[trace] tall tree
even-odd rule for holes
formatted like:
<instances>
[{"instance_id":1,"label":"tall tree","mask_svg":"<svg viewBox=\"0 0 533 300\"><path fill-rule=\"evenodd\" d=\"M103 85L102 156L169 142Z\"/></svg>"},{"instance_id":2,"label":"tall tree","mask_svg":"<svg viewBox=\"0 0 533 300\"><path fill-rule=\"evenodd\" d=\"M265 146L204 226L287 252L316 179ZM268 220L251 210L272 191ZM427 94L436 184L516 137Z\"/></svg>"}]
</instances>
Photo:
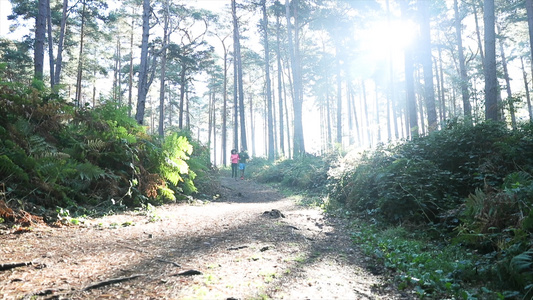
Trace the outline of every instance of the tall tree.
<instances>
[{"instance_id":1,"label":"tall tree","mask_svg":"<svg viewBox=\"0 0 533 300\"><path fill-rule=\"evenodd\" d=\"M263 16L262 23L263 36L264 56L266 91L267 113L267 130L268 142L267 140L268 149L267 154L268 160L273 161L275 156L274 130L273 117L273 107L271 91L270 68L270 54L268 36L268 17L267 13L266 0L261 0L261 7Z\"/></svg>"},{"instance_id":2,"label":"tall tree","mask_svg":"<svg viewBox=\"0 0 533 300\"><path fill-rule=\"evenodd\" d=\"M427 113L429 132L438 128L435 100L435 92L433 80L433 69L431 47L430 17L430 8L429 6L430 2L426 0L418 0L419 8L421 12L421 58L424 76L424 94Z\"/></svg>"},{"instance_id":3,"label":"tall tree","mask_svg":"<svg viewBox=\"0 0 533 300\"><path fill-rule=\"evenodd\" d=\"M299 0L293 0L292 4L287 0L285 1L286 13L288 37L288 49L290 56L291 66L293 81L293 99L294 127L293 140L293 156L296 157L305 153L305 147L303 131L303 112L302 108L303 104L303 95L301 71L300 42L299 33L300 29L299 18ZM291 22L291 15L294 20L294 26Z\"/></svg>"},{"instance_id":4,"label":"tall tree","mask_svg":"<svg viewBox=\"0 0 533 300\"><path fill-rule=\"evenodd\" d=\"M47 0L38 0L38 10L37 15L35 19L36 22L35 27L35 32L34 55L34 77L39 80L43 80L44 60L44 49L46 30L46 24Z\"/></svg>"},{"instance_id":5,"label":"tall tree","mask_svg":"<svg viewBox=\"0 0 533 300\"><path fill-rule=\"evenodd\" d=\"M530 64L532 77L533 75L533 0L525 0L525 3L527 15L528 31L529 35L530 55L530 60L532 63ZM530 121L533 121L533 111L531 107L530 99L528 97L528 105L529 111ZM527 88L527 83L526 79L524 79L526 83L526 92L529 97L529 91ZM523 60L522 63L522 69L524 69L523 64ZM524 72L524 78L526 78L527 77Z\"/></svg>"},{"instance_id":6,"label":"tall tree","mask_svg":"<svg viewBox=\"0 0 533 300\"><path fill-rule=\"evenodd\" d=\"M86 0L82 0L81 24L80 35L80 40L79 51L77 71L76 88L76 94L75 101L76 99L76 104L79 108L82 105L81 100L81 96L82 92L81 91L82 87L81 84L82 80L83 62L83 50L85 33L86 11Z\"/></svg>"},{"instance_id":7,"label":"tall tree","mask_svg":"<svg viewBox=\"0 0 533 300\"><path fill-rule=\"evenodd\" d=\"M485 116L486 120L500 121L498 105L498 85L496 69L496 45L495 22L495 0L484 0L484 30L485 52L485 66L484 70L485 80Z\"/></svg>"},{"instance_id":8,"label":"tall tree","mask_svg":"<svg viewBox=\"0 0 533 300\"><path fill-rule=\"evenodd\" d=\"M165 0L163 4L163 23L164 21L163 36L162 48L161 59L160 82L159 115L159 120L158 133L160 137L164 137L164 127L165 95L166 75L167 53L167 45L170 38L171 33L169 27L170 12L169 1Z\"/></svg>"},{"instance_id":9,"label":"tall tree","mask_svg":"<svg viewBox=\"0 0 533 300\"><path fill-rule=\"evenodd\" d=\"M532 122L533 120L533 111L531 102L531 98L529 88L527 73L525 69L523 58L524 57L520 56L521 66L525 90L527 106L528 108L528 113L530 122Z\"/></svg>"},{"instance_id":10,"label":"tall tree","mask_svg":"<svg viewBox=\"0 0 533 300\"><path fill-rule=\"evenodd\" d=\"M217 36L221 43L223 48L223 97L222 118L221 147L222 156L222 160L223 166L227 166L227 125L228 105L228 101L227 97L228 95L227 91L228 75L228 47L225 41L229 35L221 36L217 34Z\"/></svg>"},{"instance_id":11,"label":"tall tree","mask_svg":"<svg viewBox=\"0 0 533 300\"><path fill-rule=\"evenodd\" d=\"M137 105L137 109L136 113L135 118L138 123L142 125L144 121L144 117L146 101L146 97L149 89L148 78L148 55L150 28L150 23L149 25L151 11L150 0L143 0L142 28L141 55L140 59L141 59L139 70L138 94Z\"/></svg>"},{"instance_id":12,"label":"tall tree","mask_svg":"<svg viewBox=\"0 0 533 300\"><path fill-rule=\"evenodd\" d=\"M405 50L404 55L404 72L406 88L406 92L407 114L409 122L409 129L408 133L411 137L415 137L419 135L418 121L416 99L414 81L414 67L413 50L411 45L408 45ZM403 18L407 18L409 13L408 0L401 0L400 5Z\"/></svg>"},{"instance_id":13,"label":"tall tree","mask_svg":"<svg viewBox=\"0 0 533 300\"><path fill-rule=\"evenodd\" d=\"M284 140L285 139L284 132L284 122L283 105L284 101L283 92L283 86L282 73L283 71L281 59L281 22L280 20L283 13L283 7L279 1L275 1L274 7L276 19L276 51L277 73L277 84L278 96L279 118L279 135L280 147L281 155L284 155L285 151Z\"/></svg>"},{"instance_id":14,"label":"tall tree","mask_svg":"<svg viewBox=\"0 0 533 300\"><path fill-rule=\"evenodd\" d=\"M46 16L47 26L48 48L50 80L50 87L54 87L55 86L54 79L54 54L53 50L52 19L51 13L50 0L46 0Z\"/></svg>"},{"instance_id":15,"label":"tall tree","mask_svg":"<svg viewBox=\"0 0 533 300\"><path fill-rule=\"evenodd\" d=\"M503 66L503 73L504 79L506 83L507 101L509 106L509 111L511 116L511 120L512 128L515 129L517 128L517 124L516 117L514 101L511 88L511 80L508 68L508 64L507 57L505 53L504 44L504 40L502 35L502 31L498 25L498 30L500 37L499 42L499 46L502 68Z\"/></svg>"},{"instance_id":16,"label":"tall tree","mask_svg":"<svg viewBox=\"0 0 533 300\"><path fill-rule=\"evenodd\" d=\"M237 15L237 9L236 0L232 0L232 10L234 33L234 59L235 81L236 87L235 92L239 94L234 97L238 97L238 101L237 105L239 114L235 116L236 127L235 131L235 135L238 136L237 118L239 118L240 124L240 128L241 148L247 149L247 140L246 135L245 116L244 97L243 82L243 78L242 63L241 54L240 37L238 20ZM238 137L235 137L235 147L238 148Z\"/></svg>"},{"instance_id":17,"label":"tall tree","mask_svg":"<svg viewBox=\"0 0 533 300\"><path fill-rule=\"evenodd\" d=\"M454 6L455 26L457 45L458 50L457 51L459 63L460 79L460 84L465 120L468 124L472 124L472 115L471 108L469 91L468 86L468 77L465 62L463 46L462 37L462 24L458 4L458 0L454 0Z\"/></svg>"},{"instance_id":18,"label":"tall tree","mask_svg":"<svg viewBox=\"0 0 533 300\"><path fill-rule=\"evenodd\" d=\"M62 67L63 67L63 48L65 37L66 28L68 15L68 0L63 0L61 20L60 23L60 31L58 41L57 51L57 55L55 63L55 67L54 82L56 85L60 83Z\"/></svg>"}]
</instances>

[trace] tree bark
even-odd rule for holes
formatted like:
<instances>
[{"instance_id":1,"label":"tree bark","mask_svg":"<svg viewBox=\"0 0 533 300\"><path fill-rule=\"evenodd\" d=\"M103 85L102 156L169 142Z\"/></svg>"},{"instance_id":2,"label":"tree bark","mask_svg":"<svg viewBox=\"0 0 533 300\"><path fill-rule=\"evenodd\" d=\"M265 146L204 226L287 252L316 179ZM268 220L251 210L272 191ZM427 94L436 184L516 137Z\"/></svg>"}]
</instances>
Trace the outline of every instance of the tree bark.
<instances>
[{"instance_id":1,"label":"tree bark","mask_svg":"<svg viewBox=\"0 0 533 300\"><path fill-rule=\"evenodd\" d=\"M520 58L521 62L521 66L523 77L524 84L526 97L527 104L529 117L530 122L533 121L533 114L531 100L528 82L527 73L524 66L523 57L521 56Z\"/></svg>"},{"instance_id":2,"label":"tree bark","mask_svg":"<svg viewBox=\"0 0 533 300\"><path fill-rule=\"evenodd\" d=\"M80 42L78 62L77 70L76 91L76 106L81 107L82 105L81 100L82 88L81 84L82 80L83 68L83 53L85 29L85 24L86 4L85 0L83 0L82 5L83 5L82 12L82 16L80 34Z\"/></svg>"},{"instance_id":3,"label":"tree bark","mask_svg":"<svg viewBox=\"0 0 533 300\"><path fill-rule=\"evenodd\" d=\"M436 130L438 125L435 101L435 92L433 78L433 69L431 47L430 18L429 1L425 0L418 0L419 7L421 11L422 21L421 20L422 56L422 62L424 77L424 92L428 124L428 128L430 132Z\"/></svg>"},{"instance_id":4,"label":"tree bark","mask_svg":"<svg viewBox=\"0 0 533 300\"><path fill-rule=\"evenodd\" d=\"M484 0L484 25L485 55L485 112L485 116L486 120L500 121L497 97L498 90L498 86L496 70L496 46L495 23L495 0Z\"/></svg>"},{"instance_id":5,"label":"tree bark","mask_svg":"<svg viewBox=\"0 0 533 300\"><path fill-rule=\"evenodd\" d=\"M130 59L129 64L128 93L128 116L131 117L131 114L133 105L132 101L133 87L133 44L134 34L133 36L134 24L135 24L133 16L135 14L135 10L133 10L132 13L131 27L130 34Z\"/></svg>"},{"instance_id":6,"label":"tree bark","mask_svg":"<svg viewBox=\"0 0 533 300\"><path fill-rule=\"evenodd\" d=\"M417 137L419 134L417 115L416 99L414 83L414 70L413 53L413 49L409 46L405 48L404 58L405 79L406 89L406 99L408 114L407 114L409 122L408 132L407 134L411 137ZM406 0L402 0L400 3L402 17L406 19L408 12L408 3Z\"/></svg>"},{"instance_id":7,"label":"tree bark","mask_svg":"<svg viewBox=\"0 0 533 300\"><path fill-rule=\"evenodd\" d=\"M68 0L63 0L62 14L58 44L57 55L55 65L54 84L56 85L60 83L60 78L62 67L62 56L64 40L66 28L66 21L68 17L67 15L68 13Z\"/></svg>"},{"instance_id":8,"label":"tree bark","mask_svg":"<svg viewBox=\"0 0 533 300\"><path fill-rule=\"evenodd\" d=\"M528 29L529 37L531 65L531 73L533 77L533 0L525 0L525 4L527 13ZM530 121L533 121L533 112L531 106L530 100L528 97L528 107L529 111ZM529 90L527 90L527 83L526 86L526 92L528 96L529 94Z\"/></svg>"},{"instance_id":9,"label":"tree bark","mask_svg":"<svg viewBox=\"0 0 533 300\"><path fill-rule=\"evenodd\" d=\"M274 129L273 118L273 107L271 91L270 70L270 54L268 36L268 19L266 5L266 0L262 0L261 4L263 15L263 31L264 35L263 38L265 57L265 70L266 90L267 112L267 123L268 139L267 144L268 146L267 157L269 161L273 161L275 157Z\"/></svg>"},{"instance_id":10,"label":"tree bark","mask_svg":"<svg viewBox=\"0 0 533 300\"><path fill-rule=\"evenodd\" d=\"M164 4L164 21L163 40L161 58L160 84L159 107L159 118L158 133L160 137L164 137L164 122L165 100L165 92L166 76L166 72L167 54L166 56L167 49L167 45L170 38L169 27L169 20L170 16L169 7L169 2L170 1L166 0Z\"/></svg>"},{"instance_id":11,"label":"tree bark","mask_svg":"<svg viewBox=\"0 0 533 300\"><path fill-rule=\"evenodd\" d=\"M51 13L50 0L46 0L46 15L47 25L48 47L49 65L50 82L50 86L52 89L55 85L54 78L54 62L53 43L52 26L51 17Z\"/></svg>"},{"instance_id":12,"label":"tree bark","mask_svg":"<svg viewBox=\"0 0 533 300\"><path fill-rule=\"evenodd\" d=\"M278 95L279 117L279 141L281 157L285 155L285 144L284 138L285 140L284 127L283 98L282 63L281 62L281 50L280 46L281 44L280 39L281 31L280 27L281 27L280 17L279 13L276 13L276 51L277 69Z\"/></svg>"},{"instance_id":13,"label":"tree bark","mask_svg":"<svg viewBox=\"0 0 533 300\"><path fill-rule=\"evenodd\" d=\"M338 144L342 147L343 128L342 127L342 88L341 67L341 63L339 49L337 46L336 50L337 74L336 73L337 85L337 93L336 100L337 104L336 119L336 125L337 129L336 142Z\"/></svg>"},{"instance_id":14,"label":"tree bark","mask_svg":"<svg viewBox=\"0 0 533 300\"><path fill-rule=\"evenodd\" d=\"M36 17L35 33L34 54L34 78L38 80L43 80L44 60L44 45L46 37L46 13L47 11L46 6L47 0L38 0L38 13Z\"/></svg>"},{"instance_id":15,"label":"tree bark","mask_svg":"<svg viewBox=\"0 0 533 300\"><path fill-rule=\"evenodd\" d=\"M292 26L290 19L291 19L290 6L289 0L286 0L285 4L286 8L286 12L288 36L288 50L290 54L291 66L293 77L293 87L294 91L293 102L294 125L293 142L293 157L296 157L305 154L305 148L303 132L302 113L302 84L300 60L299 45L299 30L298 7L299 3L298 0L293 0L292 5L293 10L294 26ZM292 27L294 27L294 37L293 32Z\"/></svg>"},{"instance_id":16,"label":"tree bark","mask_svg":"<svg viewBox=\"0 0 533 300\"><path fill-rule=\"evenodd\" d=\"M460 77L460 83L463 106L464 115L466 123L472 125L472 116L469 91L468 84L469 79L468 79L464 55L462 39L462 25L458 7L458 0L454 0L455 29L457 42Z\"/></svg>"},{"instance_id":17,"label":"tree bark","mask_svg":"<svg viewBox=\"0 0 533 300\"><path fill-rule=\"evenodd\" d=\"M234 143L233 148L238 151L239 147L239 111L238 107L239 101L238 71L239 66L238 63L237 45L238 39L238 28L236 12L236 0L232 0L232 6L233 28L233 35L234 49L233 53L234 61L233 59L234 69L234 83L233 81L234 89L234 126L233 130L234 136Z\"/></svg>"},{"instance_id":18,"label":"tree bark","mask_svg":"<svg viewBox=\"0 0 533 300\"><path fill-rule=\"evenodd\" d=\"M509 109L511 117L511 124L513 129L517 128L516 116L513 97L511 88L510 79L508 68L507 60L504 49L504 44L502 39L500 37L499 41L499 45L502 64L503 70L504 79L506 83L507 100L509 105ZM501 30L499 30L500 35L501 34Z\"/></svg>"},{"instance_id":19,"label":"tree bark","mask_svg":"<svg viewBox=\"0 0 533 300\"><path fill-rule=\"evenodd\" d=\"M149 19L151 10L150 5L150 0L143 0L143 12L142 19L143 23L142 28L141 59L139 71L138 93L137 108L135 118L139 125L143 125L145 109L146 99L149 87L147 79L148 73L148 54L149 30L150 28L149 23Z\"/></svg>"}]
</instances>

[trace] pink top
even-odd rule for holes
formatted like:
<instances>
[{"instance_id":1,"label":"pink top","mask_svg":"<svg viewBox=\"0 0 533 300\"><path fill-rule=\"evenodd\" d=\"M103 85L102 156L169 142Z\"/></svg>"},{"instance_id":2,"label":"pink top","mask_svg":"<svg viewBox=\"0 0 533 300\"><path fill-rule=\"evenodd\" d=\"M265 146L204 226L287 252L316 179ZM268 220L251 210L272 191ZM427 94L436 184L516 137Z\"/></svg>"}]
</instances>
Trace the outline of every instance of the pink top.
<instances>
[{"instance_id":1,"label":"pink top","mask_svg":"<svg viewBox=\"0 0 533 300\"><path fill-rule=\"evenodd\" d=\"M239 161L239 154L232 154L231 157L231 162L234 163L238 163Z\"/></svg>"}]
</instances>

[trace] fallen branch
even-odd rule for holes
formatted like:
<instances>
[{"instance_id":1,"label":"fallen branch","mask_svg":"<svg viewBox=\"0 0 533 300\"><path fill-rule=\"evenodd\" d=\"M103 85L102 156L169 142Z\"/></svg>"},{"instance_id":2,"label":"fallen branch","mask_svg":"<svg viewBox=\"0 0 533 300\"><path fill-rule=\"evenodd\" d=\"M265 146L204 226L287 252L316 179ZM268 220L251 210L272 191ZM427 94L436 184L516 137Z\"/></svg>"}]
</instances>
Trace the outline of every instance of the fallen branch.
<instances>
[{"instance_id":1,"label":"fallen branch","mask_svg":"<svg viewBox=\"0 0 533 300\"><path fill-rule=\"evenodd\" d=\"M12 263L0 264L0 271L10 270L11 269L24 266L32 265L34 263L32 262L23 262L19 263Z\"/></svg>"},{"instance_id":2,"label":"fallen branch","mask_svg":"<svg viewBox=\"0 0 533 300\"><path fill-rule=\"evenodd\" d=\"M198 275L202 275L202 272L192 269L190 270L184 271L171 275L174 276L187 276Z\"/></svg>"},{"instance_id":3,"label":"fallen branch","mask_svg":"<svg viewBox=\"0 0 533 300\"><path fill-rule=\"evenodd\" d=\"M248 248L248 246L246 245L242 245L244 246L230 247L226 249L229 250L238 250L246 248Z\"/></svg>"},{"instance_id":4,"label":"fallen branch","mask_svg":"<svg viewBox=\"0 0 533 300\"><path fill-rule=\"evenodd\" d=\"M168 263L173 265L179 268L181 268L181 264L180 266L179 264L172 261L169 261L161 259L157 259L157 261L165 263Z\"/></svg>"},{"instance_id":5,"label":"fallen branch","mask_svg":"<svg viewBox=\"0 0 533 300\"><path fill-rule=\"evenodd\" d=\"M134 276L125 277L115 278L103 281L90 285L83 289L85 291L97 288L108 285L122 282L138 278L139 277L144 276L144 274L143 274L132 275Z\"/></svg>"}]
</instances>

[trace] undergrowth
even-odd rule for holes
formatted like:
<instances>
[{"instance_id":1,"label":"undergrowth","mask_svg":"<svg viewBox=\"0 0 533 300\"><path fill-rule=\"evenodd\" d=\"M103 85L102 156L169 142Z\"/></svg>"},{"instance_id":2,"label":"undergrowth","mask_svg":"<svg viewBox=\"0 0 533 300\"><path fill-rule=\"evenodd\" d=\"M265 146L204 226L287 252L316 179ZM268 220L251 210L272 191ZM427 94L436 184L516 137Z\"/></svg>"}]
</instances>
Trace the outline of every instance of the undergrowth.
<instances>
[{"instance_id":1,"label":"undergrowth","mask_svg":"<svg viewBox=\"0 0 533 300\"><path fill-rule=\"evenodd\" d=\"M103 214L121 210L125 207L139 207L179 201L205 190L198 190L195 180L208 178L213 170L209 161L209 150L193 139L189 132L168 131L164 138L148 135L145 128L127 115L127 109L111 101L103 100L101 106L76 108L58 95L44 89L9 83L0 82L0 171L0 183L3 188L2 201L11 207L20 209L52 219L57 219L58 211L69 212L67 217Z\"/></svg>"}]
</instances>

